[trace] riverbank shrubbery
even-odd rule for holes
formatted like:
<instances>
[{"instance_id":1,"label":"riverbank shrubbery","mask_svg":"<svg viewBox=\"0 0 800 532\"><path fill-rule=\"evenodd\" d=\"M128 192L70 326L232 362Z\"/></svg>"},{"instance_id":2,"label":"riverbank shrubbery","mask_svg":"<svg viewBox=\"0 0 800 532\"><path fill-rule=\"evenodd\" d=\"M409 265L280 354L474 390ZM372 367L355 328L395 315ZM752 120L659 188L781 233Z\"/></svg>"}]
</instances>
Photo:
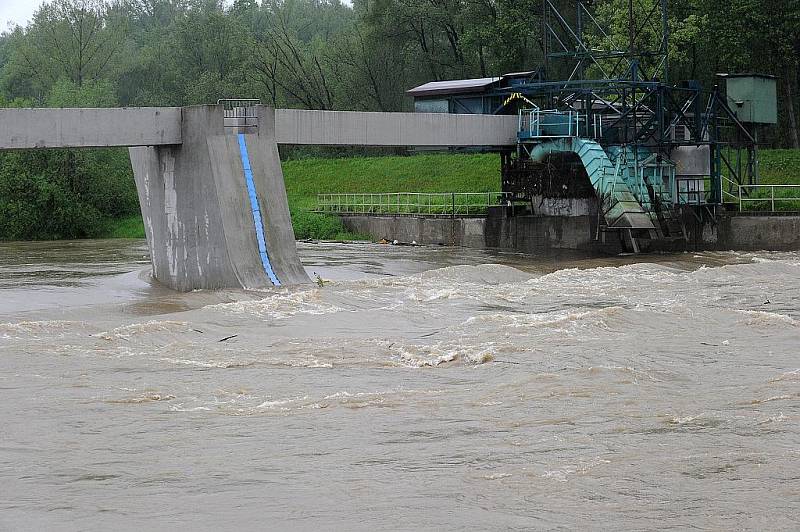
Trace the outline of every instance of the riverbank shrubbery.
<instances>
[{"instance_id":1,"label":"riverbank shrubbery","mask_svg":"<svg viewBox=\"0 0 800 532\"><path fill-rule=\"evenodd\" d=\"M301 240L311 239L316 240L360 240L367 239L370 237L364 235L360 235L347 231L342 222L338 217L312 212L301 210L292 210L291 215L292 223L296 239Z\"/></svg>"},{"instance_id":2,"label":"riverbank shrubbery","mask_svg":"<svg viewBox=\"0 0 800 532\"><path fill-rule=\"evenodd\" d=\"M114 220L138 213L138 200L126 150L114 149L80 151L73 150L21 151L0 153L0 239L13 240L94 238L104 236L109 226Z\"/></svg>"},{"instance_id":3,"label":"riverbank shrubbery","mask_svg":"<svg viewBox=\"0 0 800 532\"><path fill-rule=\"evenodd\" d=\"M123 148L77 150L58 149L50 150L29 150L0 152L0 240L33 240L91 238L106 236L117 220L136 215L139 211L137 194L127 149ZM62 78L52 86L45 102L21 99L7 100L0 96L0 107L29 107L44 104L53 107L108 107L117 105L114 86L108 81L84 81L82 85Z\"/></svg>"}]
</instances>

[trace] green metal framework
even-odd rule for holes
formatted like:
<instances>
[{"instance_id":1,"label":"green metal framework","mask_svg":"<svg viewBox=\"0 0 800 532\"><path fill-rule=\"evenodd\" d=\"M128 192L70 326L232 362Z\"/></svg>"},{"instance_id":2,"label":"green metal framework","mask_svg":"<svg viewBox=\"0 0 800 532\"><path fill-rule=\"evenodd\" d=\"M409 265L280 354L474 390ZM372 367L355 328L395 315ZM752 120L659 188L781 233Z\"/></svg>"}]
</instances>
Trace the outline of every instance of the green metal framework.
<instances>
[{"instance_id":1,"label":"green metal framework","mask_svg":"<svg viewBox=\"0 0 800 532\"><path fill-rule=\"evenodd\" d=\"M507 96L518 94L534 105L520 111L519 143L516 159L530 159L567 148L577 153L591 143L603 150L607 161L585 167L607 213L629 212L628 199L632 195L659 230L659 222L672 217L677 205L700 205L709 209L732 200L740 185L757 183L757 144L755 138L730 108L718 85L707 91L697 81L669 84L669 32L667 0L628 0L628 38L626 43L617 43L604 31L593 12L593 1L576 0L574 13L561 13L551 0L542 0L542 43L546 59L544 67L524 82L513 87L496 89L491 95L502 97L503 102L520 101ZM693 157L703 159L704 173L688 179L673 159L685 149L697 149ZM605 217L610 228L623 219L615 215ZM648 229L639 216L640 223L622 226ZM566 80L548 81L562 72ZM507 107L499 106L494 113L509 112ZM515 157L506 157L503 164L513 164ZM593 173L602 167L603 179Z\"/></svg>"}]
</instances>

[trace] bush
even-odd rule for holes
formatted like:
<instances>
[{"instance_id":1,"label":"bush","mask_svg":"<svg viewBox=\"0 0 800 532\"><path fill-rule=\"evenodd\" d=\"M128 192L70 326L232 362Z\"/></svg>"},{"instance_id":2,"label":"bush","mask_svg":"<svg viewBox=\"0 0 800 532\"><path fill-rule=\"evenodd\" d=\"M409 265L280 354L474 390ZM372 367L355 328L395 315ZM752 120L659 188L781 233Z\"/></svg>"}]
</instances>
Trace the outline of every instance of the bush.
<instances>
[{"instance_id":1,"label":"bush","mask_svg":"<svg viewBox=\"0 0 800 532\"><path fill-rule=\"evenodd\" d=\"M306 211L299 211L292 210L291 217L296 239L301 240L309 239L318 240L369 240L370 236L350 232L345 228L339 217Z\"/></svg>"},{"instance_id":2,"label":"bush","mask_svg":"<svg viewBox=\"0 0 800 532\"><path fill-rule=\"evenodd\" d=\"M328 240L339 239L347 233L345 228L341 220L335 217L306 211L291 211L291 217L296 239L301 240L307 239Z\"/></svg>"},{"instance_id":3,"label":"bush","mask_svg":"<svg viewBox=\"0 0 800 532\"><path fill-rule=\"evenodd\" d=\"M104 233L110 220L136 213L138 209L137 194L125 150L106 149L87 151L60 150L11 152L0 154L0 239L13 240L69 239L98 237Z\"/></svg>"}]
</instances>

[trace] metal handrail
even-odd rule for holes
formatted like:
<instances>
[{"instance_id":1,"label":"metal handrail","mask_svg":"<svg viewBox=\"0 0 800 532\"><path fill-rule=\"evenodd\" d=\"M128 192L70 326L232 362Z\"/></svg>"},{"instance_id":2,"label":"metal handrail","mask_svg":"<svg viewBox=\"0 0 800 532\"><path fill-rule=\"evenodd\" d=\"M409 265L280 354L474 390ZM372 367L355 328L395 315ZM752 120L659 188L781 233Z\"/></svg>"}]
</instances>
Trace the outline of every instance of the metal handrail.
<instances>
[{"instance_id":1,"label":"metal handrail","mask_svg":"<svg viewBox=\"0 0 800 532\"><path fill-rule=\"evenodd\" d=\"M258 127L258 119L256 106L260 105L260 99L219 99L217 104L222 106L224 125L227 128Z\"/></svg>"},{"instance_id":2,"label":"metal handrail","mask_svg":"<svg viewBox=\"0 0 800 532\"><path fill-rule=\"evenodd\" d=\"M485 215L489 208L506 204L511 200L511 194L502 192L470 193L429 193L396 192L392 193L352 193L318 194L316 212L340 214L383 214L406 215L451 216Z\"/></svg>"},{"instance_id":3,"label":"metal handrail","mask_svg":"<svg viewBox=\"0 0 800 532\"><path fill-rule=\"evenodd\" d=\"M771 206L771 211L775 211L776 202L800 201L800 197L789 197L775 196L775 189L787 189L797 190L800 196L800 184L749 184L743 185L739 184L738 189L739 195L738 199L740 211L744 210L746 202L758 202L769 201ZM768 198L760 197L751 197L749 193L745 198L744 192L746 189L752 191L760 189L770 189L770 195Z\"/></svg>"},{"instance_id":4,"label":"metal handrail","mask_svg":"<svg viewBox=\"0 0 800 532\"><path fill-rule=\"evenodd\" d=\"M580 136L580 130L581 122L586 121L586 117L581 113L577 111L544 110L536 108L534 109L521 109L519 112L518 131L522 133L526 133L533 138L556 138L575 137ZM544 135L542 131L543 126L548 127L567 126L567 130L566 135L561 134L557 135ZM564 121L542 124L541 120L543 115L550 115L564 118Z\"/></svg>"}]
</instances>

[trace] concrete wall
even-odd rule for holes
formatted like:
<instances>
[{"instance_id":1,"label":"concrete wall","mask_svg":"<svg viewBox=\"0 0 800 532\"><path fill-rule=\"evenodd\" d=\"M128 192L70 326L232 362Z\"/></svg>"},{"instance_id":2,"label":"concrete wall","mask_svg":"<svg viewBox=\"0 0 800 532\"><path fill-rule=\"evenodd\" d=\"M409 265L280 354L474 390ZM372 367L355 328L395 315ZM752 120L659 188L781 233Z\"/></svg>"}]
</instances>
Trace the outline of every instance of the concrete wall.
<instances>
[{"instance_id":1,"label":"concrete wall","mask_svg":"<svg viewBox=\"0 0 800 532\"><path fill-rule=\"evenodd\" d=\"M160 108L46 109L0 109L0 149L62 148L83 147L138 146L171 145L182 143L181 108Z\"/></svg>"},{"instance_id":2,"label":"concrete wall","mask_svg":"<svg viewBox=\"0 0 800 532\"><path fill-rule=\"evenodd\" d=\"M800 216L755 216L727 215L723 214L714 218L707 217L702 220L698 220L692 216L685 216L685 222L689 239L688 245L680 242L673 245L658 246L660 249L683 249L706 250L731 250L754 251L760 250L787 251L800 250Z\"/></svg>"},{"instance_id":3,"label":"concrete wall","mask_svg":"<svg viewBox=\"0 0 800 532\"><path fill-rule=\"evenodd\" d=\"M382 113L276 109L275 114L276 139L278 144L319 145L402 146L515 146L518 120L516 116L471 115L457 115L434 113Z\"/></svg>"},{"instance_id":4,"label":"concrete wall","mask_svg":"<svg viewBox=\"0 0 800 532\"><path fill-rule=\"evenodd\" d=\"M535 195L532 200L533 209L535 214L550 216L596 216L598 204L596 197L588 198L546 198L539 195Z\"/></svg>"},{"instance_id":5,"label":"concrete wall","mask_svg":"<svg viewBox=\"0 0 800 532\"><path fill-rule=\"evenodd\" d=\"M381 238L428 245L453 245L479 249L494 248L513 250L528 253L536 253L551 250L572 250L620 252L621 243L612 237L609 242L595 242L596 216L517 216L513 217L493 216L486 218L459 218L404 216L347 216L341 217L344 224L351 231L369 235L376 240Z\"/></svg>"},{"instance_id":6,"label":"concrete wall","mask_svg":"<svg viewBox=\"0 0 800 532\"><path fill-rule=\"evenodd\" d=\"M384 239L395 240L406 243L415 242L419 244L442 245L453 245L477 248L485 247L484 228L484 218L461 218L406 216L346 216L341 218L345 226L351 231L363 234L368 234L376 240Z\"/></svg>"},{"instance_id":7,"label":"concrete wall","mask_svg":"<svg viewBox=\"0 0 800 532\"><path fill-rule=\"evenodd\" d=\"M742 250L760 250L765 249L782 251L795 250L800 250L800 216L779 216L775 217L763 216L735 216L721 218L720 223L722 239L717 243L724 248ZM765 243L768 247L764 247Z\"/></svg>"},{"instance_id":8,"label":"concrete wall","mask_svg":"<svg viewBox=\"0 0 800 532\"><path fill-rule=\"evenodd\" d=\"M431 218L411 216L343 216L343 223L349 230L369 235L376 240L381 238L432 245L453 245L479 249L494 248L530 253L538 253L556 250L575 250L590 253L620 253L625 249L618 232L601 233L597 240L597 215L579 216L524 216L506 217L497 215L484 218ZM730 250L752 251L759 250L787 251L800 249L800 216L721 216L714 220L686 224L690 241L655 242L650 250L677 251Z\"/></svg>"}]
</instances>

